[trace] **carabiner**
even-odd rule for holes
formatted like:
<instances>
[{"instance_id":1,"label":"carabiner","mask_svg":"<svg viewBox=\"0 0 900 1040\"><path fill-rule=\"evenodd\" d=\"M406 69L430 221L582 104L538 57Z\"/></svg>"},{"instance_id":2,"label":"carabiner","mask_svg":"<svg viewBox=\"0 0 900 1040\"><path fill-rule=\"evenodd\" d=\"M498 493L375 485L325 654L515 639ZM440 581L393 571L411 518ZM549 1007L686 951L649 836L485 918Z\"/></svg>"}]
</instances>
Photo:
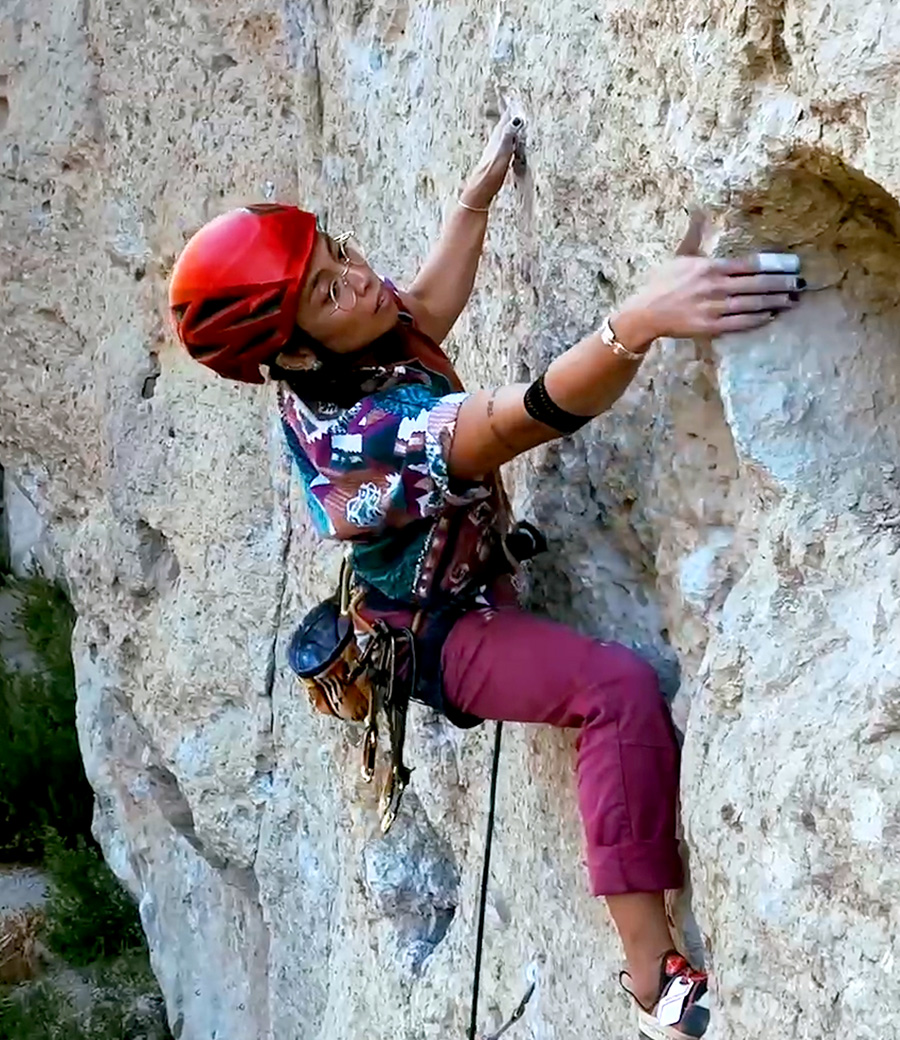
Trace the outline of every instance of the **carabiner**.
<instances>
[{"instance_id":1,"label":"carabiner","mask_svg":"<svg viewBox=\"0 0 900 1040\"><path fill-rule=\"evenodd\" d=\"M377 725L373 722L366 730L362 748L362 757L361 774L364 782L371 783L375 776L376 758L378 735Z\"/></svg>"}]
</instances>

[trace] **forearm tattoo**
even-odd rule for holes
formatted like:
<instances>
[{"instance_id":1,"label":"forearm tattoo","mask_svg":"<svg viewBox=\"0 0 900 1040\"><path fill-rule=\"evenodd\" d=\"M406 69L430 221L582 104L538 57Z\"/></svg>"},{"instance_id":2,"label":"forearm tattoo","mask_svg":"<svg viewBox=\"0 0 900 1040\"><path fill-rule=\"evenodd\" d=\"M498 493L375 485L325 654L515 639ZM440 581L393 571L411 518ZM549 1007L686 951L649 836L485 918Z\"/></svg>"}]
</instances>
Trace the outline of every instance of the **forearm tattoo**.
<instances>
[{"instance_id":1,"label":"forearm tattoo","mask_svg":"<svg viewBox=\"0 0 900 1040\"><path fill-rule=\"evenodd\" d=\"M491 393L488 399L487 406L487 415L490 427L493 434L497 441L508 451L516 455L520 454L521 449L514 446L498 431L495 419L495 403L499 388L495 388Z\"/></svg>"}]
</instances>

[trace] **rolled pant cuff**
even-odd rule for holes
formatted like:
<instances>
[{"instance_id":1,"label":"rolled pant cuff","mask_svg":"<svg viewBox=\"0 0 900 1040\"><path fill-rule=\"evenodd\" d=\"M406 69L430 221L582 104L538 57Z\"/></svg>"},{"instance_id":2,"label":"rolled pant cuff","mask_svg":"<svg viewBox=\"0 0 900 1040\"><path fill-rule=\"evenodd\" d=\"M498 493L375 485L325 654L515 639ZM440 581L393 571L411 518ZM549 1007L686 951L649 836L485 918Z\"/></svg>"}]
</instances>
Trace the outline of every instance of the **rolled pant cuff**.
<instances>
[{"instance_id":1,"label":"rolled pant cuff","mask_svg":"<svg viewBox=\"0 0 900 1040\"><path fill-rule=\"evenodd\" d=\"M682 888L684 880L683 867L679 852L678 842L674 839L626 843L602 849L592 850L588 857L587 864L593 896L602 896L641 892L652 892Z\"/></svg>"}]
</instances>

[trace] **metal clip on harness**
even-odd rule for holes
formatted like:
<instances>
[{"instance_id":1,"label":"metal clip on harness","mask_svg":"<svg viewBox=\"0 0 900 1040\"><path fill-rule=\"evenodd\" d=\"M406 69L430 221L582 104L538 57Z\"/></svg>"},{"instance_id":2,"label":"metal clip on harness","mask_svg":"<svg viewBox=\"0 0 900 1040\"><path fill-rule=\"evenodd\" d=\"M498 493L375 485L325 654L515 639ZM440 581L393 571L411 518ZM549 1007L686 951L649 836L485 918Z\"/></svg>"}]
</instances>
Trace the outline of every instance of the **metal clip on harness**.
<instances>
[{"instance_id":1,"label":"metal clip on harness","mask_svg":"<svg viewBox=\"0 0 900 1040\"><path fill-rule=\"evenodd\" d=\"M411 771L406 765L403 758L409 700L416 683L416 664L415 641L412 631L408 629L393 630L379 619L373 626L373 659L369 669L373 694L364 747L368 748L369 734L374 734L373 741L377 741L377 701L383 708L387 718L390 746L390 770L380 797L381 829L383 834L387 833L397 817L402 796L410 780ZM406 640L409 654L409 668L407 676L401 681L398 677L398 642ZM374 759L375 746L373 742L371 752Z\"/></svg>"}]
</instances>

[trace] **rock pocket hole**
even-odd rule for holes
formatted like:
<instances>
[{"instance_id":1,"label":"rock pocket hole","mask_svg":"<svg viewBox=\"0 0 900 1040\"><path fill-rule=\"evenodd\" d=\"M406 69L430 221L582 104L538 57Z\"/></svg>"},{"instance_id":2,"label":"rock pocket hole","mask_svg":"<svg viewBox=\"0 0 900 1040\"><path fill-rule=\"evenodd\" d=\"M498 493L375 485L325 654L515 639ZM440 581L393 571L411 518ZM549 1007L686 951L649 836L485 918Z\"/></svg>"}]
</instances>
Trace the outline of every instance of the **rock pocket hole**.
<instances>
[{"instance_id":1,"label":"rock pocket hole","mask_svg":"<svg viewBox=\"0 0 900 1040\"><path fill-rule=\"evenodd\" d=\"M143 379L141 390L141 397L144 399L151 399L154 395L157 381L160 375L160 367L157 353L154 350L149 356L151 367L151 371Z\"/></svg>"},{"instance_id":2,"label":"rock pocket hole","mask_svg":"<svg viewBox=\"0 0 900 1040\"><path fill-rule=\"evenodd\" d=\"M759 333L721 342L720 385L740 455L759 464L781 484L840 492L846 506L855 499L875 508L875 497L892 497L898 486L891 475L900 447L900 222L900 204L883 187L828 153L806 149L791 153L733 198L725 242L729 251L761 249L798 252L803 262L802 274L812 286L830 285L834 288L806 295L797 309Z\"/></svg>"},{"instance_id":3,"label":"rock pocket hole","mask_svg":"<svg viewBox=\"0 0 900 1040\"><path fill-rule=\"evenodd\" d=\"M138 595L147 595L160 592L172 586L178 579L180 572L180 566L176 555L164 534L140 519L137 523L137 555L140 566L141 580L135 590Z\"/></svg>"}]
</instances>

